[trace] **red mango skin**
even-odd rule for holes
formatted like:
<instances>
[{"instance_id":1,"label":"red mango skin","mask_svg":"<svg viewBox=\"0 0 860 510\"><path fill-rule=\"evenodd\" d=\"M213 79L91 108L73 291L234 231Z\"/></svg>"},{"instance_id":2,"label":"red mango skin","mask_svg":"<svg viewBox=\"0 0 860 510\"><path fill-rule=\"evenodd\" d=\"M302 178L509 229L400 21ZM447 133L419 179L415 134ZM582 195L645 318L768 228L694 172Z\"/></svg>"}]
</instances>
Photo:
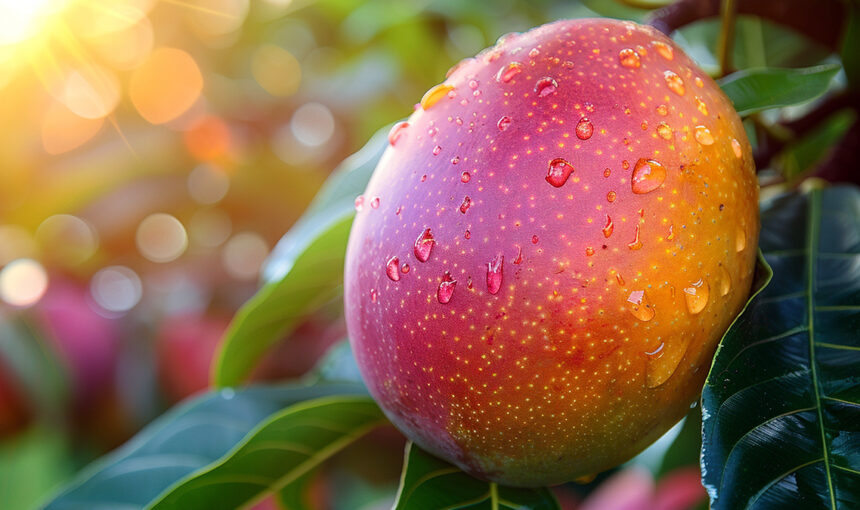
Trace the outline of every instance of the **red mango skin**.
<instances>
[{"instance_id":1,"label":"red mango skin","mask_svg":"<svg viewBox=\"0 0 860 510\"><path fill-rule=\"evenodd\" d=\"M441 88L431 89L403 128L392 130L391 142L362 198L350 238L345 273L345 308L350 339L368 389L395 425L418 445L481 478L513 486L553 485L599 472L631 458L680 420L700 391L718 341L748 297L754 270L758 232L758 189L750 147L737 114L718 86L666 37L652 28L621 21L595 19L555 22L519 35L504 36L497 45L455 67ZM547 180L554 159L563 158L574 170L558 188ZM435 241L426 263L417 259L412 245L428 227ZM503 256L497 294L488 283L488 266ZM396 282L386 275L386 264L396 256L402 270ZM584 117L591 121L591 137L579 138L576 127ZM660 180L634 179L643 164Z\"/></svg>"}]
</instances>

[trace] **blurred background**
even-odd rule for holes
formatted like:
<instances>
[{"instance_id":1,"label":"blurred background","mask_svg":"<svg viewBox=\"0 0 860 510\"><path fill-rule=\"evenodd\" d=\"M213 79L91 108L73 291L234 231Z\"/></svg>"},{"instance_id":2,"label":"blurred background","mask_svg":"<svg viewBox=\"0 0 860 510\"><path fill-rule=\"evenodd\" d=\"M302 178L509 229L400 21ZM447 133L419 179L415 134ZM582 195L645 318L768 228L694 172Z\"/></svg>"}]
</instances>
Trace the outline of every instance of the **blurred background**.
<instances>
[{"instance_id":1,"label":"blurred background","mask_svg":"<svg viewBox=\"0 0 860 510\"><path fill-rule=\"evenodd\" d=\"M0 508L30 508L78 469L118 445L173 404L207 386L211 359L218 341L234 312L257 290L260 268L275 243L299 216L332 169L382 127L407 115L426 89L439 82L454 63L492 44L500 35L557 19L602 14L638 20L646 11L613 2L592 1L468 2L453 0L0 0ZM338 302L311 317L258 371L257 379L282 379L302 375L331 344L345 336ZM751 42L736 45L735 64L806 65L822 61L830 51L786 29L748 17L738 27ZM378 473L363 464L364 482L335 474L336 494L353 494L347 503L329 495L326 505L350 509L385 498L396 486L401 454L400 439L395 436L378 439L391 446L392 455L377 454ZM705 68L714 67L718 19L685 27L678 37ZM815 163L814 147L806 148L799 172ZM700 503L704 497L695 467L693 490ZM653 489L655 481L636 471L632 476ZM848 126L844 119L831 136L839 136Z\"/></svg>"}]
</instances>

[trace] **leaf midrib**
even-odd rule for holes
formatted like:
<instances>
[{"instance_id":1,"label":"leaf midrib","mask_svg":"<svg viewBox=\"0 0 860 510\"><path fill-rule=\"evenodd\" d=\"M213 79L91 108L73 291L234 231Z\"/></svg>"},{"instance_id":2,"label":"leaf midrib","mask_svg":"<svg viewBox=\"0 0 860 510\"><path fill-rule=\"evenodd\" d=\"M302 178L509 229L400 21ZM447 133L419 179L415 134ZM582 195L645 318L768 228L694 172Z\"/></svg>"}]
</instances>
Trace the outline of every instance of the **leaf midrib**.
<instances>
[{"instance_id":1,"label":"leaf midrib","mask_svg":"<svg viewBox=\"0 0 860 510\"><path fill-rule=\"evenodd\" d=\"M819 226L821 214L821 190L813 190L810 197L810 213L807 225L807 248L808 252L807 275L807 307L809 354L811 373L823 453L823 460L830 499L831 509L836 510L835 494L830 467L829 453L825 429L821 398L820 383L817 372L816 361L815 330L814 326L815 320L815 279L817 272L817 253L819 241Z\"/></svg>"}]
</instances>

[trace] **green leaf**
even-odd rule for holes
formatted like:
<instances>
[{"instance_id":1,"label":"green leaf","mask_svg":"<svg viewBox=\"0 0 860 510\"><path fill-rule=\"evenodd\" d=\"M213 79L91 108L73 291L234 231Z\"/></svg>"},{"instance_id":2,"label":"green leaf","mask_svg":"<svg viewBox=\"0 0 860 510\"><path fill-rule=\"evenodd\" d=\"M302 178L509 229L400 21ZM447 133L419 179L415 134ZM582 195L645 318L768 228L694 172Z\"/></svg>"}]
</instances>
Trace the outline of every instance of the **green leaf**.
<instances>
[{"instance_id":1,"label":"green leaf","mask_svg":"<svg viewBox=\"0 0 860 510\"><path fill-rule=\"evenodd\" d=\"M369 396L339 396L318 399L297 404L273 415L258 427L230 452L217 462L193 473L175 484L147 508L154 509L182 508L187 509L236 508L258 500L273 491L278 491L298 480L331 456L371 430L388 422L379 408Z\"/></svg>"},{"instance_id":2,"label":"green leaf","mask_svg":"<svg viewBox=\"0 0 860 510\"><path fill-rule=\"evenodd\" d=\"M799 69L762 68L742 70L727 76L719 81L720 86L730 99L739 115L746 115L763 110L800 104L819 97L827 90L832 79L840 69L839 65L830 64Z\"/></svg>"},{"instance_id":3,"label":"green leaf","mask_svg":"<svg viewBox=\"0 0 860 510\"><path fill-rule=\"evenodd\" d=\"M363 149L346 160L326 183L305 214L277 245L263 272L266 283L237 313L225 334L214 368L213 378L217 386L234 386L243 382L266 351L296 327L301 319L341 293L345 252L350 228L354 217L354 200L364 189L387 144L387 135L380 130Z\"/></svg>"},{"instance_id":4,"label":"green leaf","mask_svg":"<svg viewBox=\"0 0 860 510\"><path fill-rule=\"evenodd\" d=\"M166 489L181 479L217 461L230 451L261 423L283 408L305 400L332 395L364 394L364 387L354 384L319 384L312 386L297 384L273 387L255 387L237 391L226 389L204 395L166 414L145 428L123 447L84 470L46 506L46 510L140 509L151 503Z\"/></svg>"},{"instance_id":5,"label":"green leaf","mask_svg":"<svg viewBox=\"0 0 860 510\"><path fill-rule=\"evenodd\" d=\"M0 501L4 510L25 510L36 508L38 503L60 484L66 481L73 473L73 465L66 439L59 431L40 427L36 427L10 438L6 438L0 445Z\"/></svg>"},{"instance_id":6,"label":"green leaf","mask_svg":"<svg viewBox=\"0 0 860 510\"><path fill-rule=\"evenodd\" d=\"M860 508L860 359L860 226L860 188L845 186L784 195L765 205L762 212L761 250L774 272L772 283L753 299L722 339L703 393L703 479L714 509Z\"/></svg>"},{"instance_id":7,"label":"green leaf","mask_svg":"<svg viewBox=\"0 0 860 510\"><path fill-rule=\"evenodd\" d=\"M406 448L403 471L396 501L393 510L407 510L468 509L474 510L483 509L493 510L506 509L551 510L560 508L552 493L546 488L530 489L503 487L477 479L461 471L456 467L430 455L410 442Z\"/></svg>"},{"instance_id":8,"label":"green leaf","mask_svg":"<svg viewBox=\"0 0 860 510\"><path fill-rule=\"evenodd\" d=\"M787 180L795 179L803 175L806 171L814 168L828 155L835 145L846 133L855 121L856 115L853 110L845 109L832 115L815 128L807 135L786 147L776 158L783 175Z\"/></svg>"}]
</instances>

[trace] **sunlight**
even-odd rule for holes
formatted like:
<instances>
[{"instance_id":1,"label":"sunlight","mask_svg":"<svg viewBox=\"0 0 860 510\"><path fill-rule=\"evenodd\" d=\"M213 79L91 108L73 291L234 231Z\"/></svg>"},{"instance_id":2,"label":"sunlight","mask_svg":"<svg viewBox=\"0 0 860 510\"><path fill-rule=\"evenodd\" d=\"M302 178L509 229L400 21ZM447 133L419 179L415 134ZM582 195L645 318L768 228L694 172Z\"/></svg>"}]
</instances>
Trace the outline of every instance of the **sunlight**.
<instances>
[{"instance_id":1,"label":"sunlight","mask_svg":"<svg viewBox=\"0 0 860 510\"><path fill-rule=\"evenodd\" d=\"M71 0L30 0L26 1L16 0L0 0L0 45L9 45L16 44L31 38L46 26L46 21L64 9Z\"/></svg>"}]
</instances>

